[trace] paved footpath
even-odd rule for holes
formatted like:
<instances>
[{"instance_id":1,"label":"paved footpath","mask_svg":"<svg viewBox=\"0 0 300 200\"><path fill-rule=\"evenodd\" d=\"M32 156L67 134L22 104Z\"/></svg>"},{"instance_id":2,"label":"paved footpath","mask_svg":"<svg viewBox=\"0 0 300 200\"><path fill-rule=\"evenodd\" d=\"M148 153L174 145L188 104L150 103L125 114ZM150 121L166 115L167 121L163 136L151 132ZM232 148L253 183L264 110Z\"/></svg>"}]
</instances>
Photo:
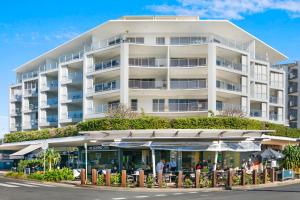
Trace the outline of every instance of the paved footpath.
<instances>
[{"instance_id":1,"label":"paved footpath","mask_svg":"<svg viewBox=\"0 0 300 200\"><path fill-rule=\"evenodd\" d=\"M270 200L281 200L285 199L290 200L300 200L300 184L268 188L245 190L223 191L208 192L200 191L183 191L165 192L162 190L150 192L130 191L111 191L92 188L87 188L65 185L39 183L30 181L16 180L0 177L0 200L22 200L26 199L35 200L70 200L68 199L77 200L134 200L138 199L153 200L161 199L162 200L189 200L187 199L196 200L238 200L251 200L255 199Z\"/></svg>"}]
</instances>

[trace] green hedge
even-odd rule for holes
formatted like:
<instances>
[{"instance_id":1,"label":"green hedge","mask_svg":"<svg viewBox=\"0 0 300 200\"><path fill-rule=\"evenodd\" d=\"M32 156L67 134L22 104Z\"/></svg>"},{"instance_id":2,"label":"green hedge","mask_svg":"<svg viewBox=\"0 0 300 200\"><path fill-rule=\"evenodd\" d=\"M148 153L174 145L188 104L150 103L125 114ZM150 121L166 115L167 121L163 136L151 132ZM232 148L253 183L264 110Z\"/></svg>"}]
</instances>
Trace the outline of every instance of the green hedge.
<instances>
[{"instance_id":1,"label":"green hedge","mask_svg":"<svg viewBox=\"0 0 300 200\"><path fill-rule=\"evenodd\" d=\"M148 117L148 116L134 119L102 118L78 123L76 126L69 126L64 128L48 129L38 131L20 132L6 134L3 141L7 143L34 140L72 136L76 136L81 131L115 130L140 129L165 129L169 128L174 129L232 129L255 130L275 130L276 132L271 134L278 136L285 136L297 138L300 138L300 130L291 128L276 124L246 118L228 117L197 117L181 118L171 119L159 117Z\"/></svg>"}]
</instances>

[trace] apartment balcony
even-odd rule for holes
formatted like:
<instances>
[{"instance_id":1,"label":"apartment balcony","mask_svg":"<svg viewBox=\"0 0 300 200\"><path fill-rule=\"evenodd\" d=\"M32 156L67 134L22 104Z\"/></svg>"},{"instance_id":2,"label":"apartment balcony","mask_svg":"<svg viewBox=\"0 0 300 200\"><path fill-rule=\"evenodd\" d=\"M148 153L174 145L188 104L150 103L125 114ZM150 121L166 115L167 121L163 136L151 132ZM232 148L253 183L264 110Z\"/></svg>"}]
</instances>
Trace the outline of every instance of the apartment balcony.
<instances>
[{"instance_id":1,"label":"apartment balcony","mask_svg":"<svg viewBox=\"0 0 300 200\"><path fill-rule=\"evenodd\" d=\"M240 84L232 83L220 80L217 80L216 83L216 87L221 90L223 91L236 92L241 93L242 91L242 86Z\"/></svg>"},{"instance_id":2,"label":"apartment balcony","mask_svg":"<svg viewBox=\"0 0 300 200\"><path fill-rule=\"evenodd\" d=\"M55 70L59 69L58 68L58 63L56 62L57 63L52 63L45 65L40 66L39 69L40 72L47 72Z\"/></svg>"},{"instance_id":3,"label":"apartment balcony","mask_svg":"<svg viewBox=\"0 0 300 200\"><path fill-rule=\"evenodd\" d=\"M288 90L289 94L293 93L297 93L298 92L298 88L296 87L289 87Z\"/></svg>"},{"instance_id":4,"label":"apartment balcony","mask_svg":"<svg viewBox=\"0 0 300 200\"><path fill-rule=\"evenodd\" d=\"M284 88L284 86L283 82L279 81L272 81L271 79L270 83L270 87L277 88L278 89L282 89L283 91Z\"/></svg>"},{"instance_id":5,"label":"apartment balcony","mask_svg":"<svg viewBox=\"0 0 300 200\"><path fill-rule=\"evenodd\" d=\"M207 102L203 102L191 101L184 103L180 102L175 102L173 103L169 102L169 112L201 112L205 111L205 113L208 109L208 105Z\"/></svg>"},{"instance_id":6,"label":"apartment balcony","mask_svg":"<svg viewBox=\"0 0 300 200\"><path fill-rule=\"evenodd\" d=\"M274 113L270 113L269 116L269 120L277 122L282 122L283 117L284 116L280 115Z\"/></svg>"},{"instance_id":7,"label":"apartment balcony","mask_svg":"<svg viewBox=\"0 0 300 200\"><path fill-rule=\"evenodd\" d=\"M37 119L33 119L29 121L25 121L23 127L24 130L31 130L39 128L38 127L38 123Z\"/></svg>"},{"instance_id":8,"label":"apartment balcony","mask_svg":"<svg viewBox=\"0 0 300 200\"><path fill-rule=\"evenodd\" d=\"M22 78L21 78L23 81L27 79L37 78L39 74L39 71L38 70L36 71L29 72L22 74Z\"/></svg>"},{"instance_id":9,"label":"apartment balcony","mask_svg":"<svg viewBox=\"0 0 300 200\"><path fill-rule=\"evenodd\" d=\"M56 115L50 115L45 118L42 118L40 124L40 126L46 126L44 127L51 126L56 126L58 123L58 116Z\"/></svg>"},{"instance_id":10,"label":"apartment balcony","mask_svg":"<svg viewBox=\"0 0 300 200\"><path fill-rule=\"evenodd\" d=\"M171 58L170 61L170 67L178 68L183 67L181 68L186 68L201 67L205 67L207 64L206 58Z\"/></svg>"},{"instance_id":11,"label":"apartment balcony","mask_svg":"<svg viewBox=\"0 0 300 200\"><path fill-rule=\"evenodd\" d=\"M275 104L283 104L283 98L280 98L276 96L270 96L269 102Z\"/></svg>"},{"instance_id":12,"label":"apartment balcony","mask_svg":"<svg viewBox=\"0 0 300 200\"><path fill-rule=\"evenodd\" d=\"M48 98L47 101L42 101L41 108L57 108L58 104L58 98Z\"/></svg>"},{"instance_id":13,"label":"apartment balcony","mask_svg":"<svg viewBox=\"0 0 300 200\"><path fill-rule=\"evenodd\" d=\"M152 58L129 58L129 66L132 67L137 67L154 68L167 67L167 61L166 59Z\"/></svg>"},{"instance_id":14,"label":"apartment balcony","mask_svg":"<svg viewBox=\"0 0 300 200\"><path fill-rule=\"evenodd\" d=\"M267 94L265 93L251 93L250 97L255 100L262 101L268 101Z\"/></svg>"},{"instance_id":15,"label":"apartment balcony","mask_svg":"<svg viewBox=\"0 0 300 200\"><path fill-rule=\"evenodd\" d=\"M297 121L297 114L296 113L294 114L289 114L288 118L290 122L291 121Z\"/></svg>"},{"instance_id":16,"label":"apartment balcony","mask_svg":"<svg viewBox=\"0 0 300 200\"><path fill-rule=\"evenodd\" d=\"M38 105L36 104L29 104L29 105L24 107L24 111L22 112L26 113L37 112L38 110Z\"/></svg>"},{"instance_id":17,"label":"apartment balcony","mask_svg":"<svg viewBox=\"0 0 300 200\"><path fill-rule=\"evenodd\" d=\"M47 81L47 83L42 85L41 90L44 91L54 91L58 89L58 81L56 80L52 80L54 81Z\"/></svg>"},{"instance_id":18,"label":"apartment balcony","mask_svg":"<svg viewBox=\"0 0 300 200\"><path fill-rule=\"evenodd\" d=\"M247 73L247 65L240 64L232 62L220 57L217 57L216 64L217 66L225 68L231 70L239 72Z\"/></svg>"},{"instance_id":19,"label":"apartment balcony","mask_svg":"<svg viewBox=\"0 0 300 200\"><path fill-rule=\"evenodd\" d=\"M10 131L14 132L18 132L22 130L22 126L21 123L11 123L10 127Z\"/></svg>"},{"instance_id":20,"label":"apartment balcony","mask_svg":"<svg viewBox=\"0 0 300 200\"><path fill-rule=\"evenodd\" d=\"M299 78L297 77L299 76L295 73L291 72L288 74L288 79L291 80Z\"/></svg>"},{"instance_id":21,"label":"apartment balcony","mask_svg":"<svg viewBox=\"0 0 300 200\"><path fill-rule=\"evenodd\" d=\"M98 62L93 65L93 67L89 68L89 73L98 72L100 72L112 70L120 67L120 59L109 59L111 60L107 60L100 62Z\"/></svg>"},{"instance_id":22,"label":"apartment balcony","mask_svg":"<svg viewBox=\"0 0 300 200\"><path fill-rule=\"evenodd\" d=\"M187 80L181 79L177 79L175 80L171 80L170 83L170 88L173 89L191 89L191 90L207 88L207 80L192 80L194 79Z\"/></svg>"},{"instance_id":23,"label":"apartment balcony","mask_svg":"<svg viewBox=\"0 0 300 200\"><path fill-rule=\"evenodd\" d=\"M79 51L78 52L72 53L65 55L59 57L59 63L72 62L82 60L83 58L84 52L85 54L85 49Z\"/></svg>"},{"instance_id":24,"label":"apartment balcony","mask_svg":"<svg viewBox=\"0 0 300 200\"><path fill-rule=\"evenodd\" d=\"M132 89L166 89L167 87L167 81L148 80L138 79L132 79L130 80L129 81L129 88Z\"/></svg>"},{"instance_id":25,"label":"apartment balcony","mask_svg":"<svg viewBox=\"0 0 300 200\"><path fill-rule=\"evenodd\" d=\"M290 100L288 105L290 106L288 107L297 107L297 101L293 100Z\"/></svg>"},{"instance_id":26,"label":"apartment balcony","mask_svg":"<svg viewBox=\"0 0 300 200\"><path fill-rule=\"evenodd\" d=\"M63 95L62 102L65 103L81 103L83 98L83 93L81 91L78 91L74 92L70 92L66 95Z\"/></svg>"},{"instance_id":27,"label":"apartment balcony","mask_svg":"<svg viewBox=\"0 0 300 200\"><path fill-rule=\"evenodd\" d=\"M83 73L81 72L69 72L67 76L64 76L62 80L62 84L81 84L83 80Z\"/></svg>"},{"instance_id":28,"label":"apartment balcony","mask_svg":"<svg viewBox=\"0 0 300 200\"><path fill-rule=\"evenodd\" d=\"M261 118L266 116L266 111L264 111L256 109L250 109L250 116L253 117Z\"/></svg>"},{"instance_id":29,"label":"apartment balcony","mask_svg":"<svg viewBox=\"0 0 300 200\"><path fill-rule=\"evenodd\" d=\"M37 97L38 95L38 89L36 88L32 89L26 89L24 92L24 97L28 97L26 98L31 97Z\"/></svg>"},{"instance_id":30,"label":"apartment balcony","mask_svg":"<svg viewBox=\"0 0 300 200\"><path fill-rule=\"evenodd\" d=\"M123 40L121 35L118 35L107 39L101 40L94 42L91 46L91 50L93 51L101 49L104 49L109 47L113 47L119 45Z\"/></svg>"},{"instance_id":31,"label":"apartment balcony","mask_svg":"<svg viewBox=\"0 0 300 200\"><path fill-rule=\"evenodd\" d=\"M16 109L12 109L10 113L11 116L21 116L22 112L22 109L20 108L14 108Z\"/></svg>"},{"instance_id":32,"label":"apartment balcony","mask_svg":"<svg viewBox=\"0 0 300 200\"><path fill-rule=\"evenodd\" d=\"M216 102L216 110L219 111L235 111L243 113L246 113L247 111L247 107L245 106L243 106L239 104L235 104L220 102Z\"/></svg>"},{"instance_id":33,"label":"apartment balcony","mask_svg":"<svg viewBox=\"0 0 300 200\"><path fill-rule=\"evenodd\" d=\"M280 71L284 71L284 66L279 64L277 65L271 65L271 69L275 69Z\"/></svg>"},{"instance_id":34,"label":"apartment balcony","mask_svg":"<svg viewBox=\"0 0 300 200\"><path fill-rule=\"evenodd\" d=\"M66 113L64 113L62 114L61 123L69 123L78 122L82 121L83 117L83 115L82 111L70 111Z\"/></svg>"},{"instance_id":35,"label":"apartment balcony","mask_svg":"<svg viewBox=\"0 0 300 200\"><path fill-rule=\"evenodd\" d=\"M88 107L87 114L87 118L98 118L105 117L105 112L106 114L110 107L111 109L112 107L113 106L106 104L102 104L89 108Z\"/></svg>"},{"instance_id":36,"label":"apartment balcony","mask_svg":"<svg viewBox=\"0 0 300 200\"><path fill-rule=\"evenodd\" d=\"M265 74L255 73L252 69L250 75L251 79L253 79L257 81L264 82L264 83L267 82L268 78L267 80L267 74Z\"/></svg>"},{"instance_id":37,"label":"apartment balcony","mask_svg":"<svg viewBox=\"0 0 300 200\"><path fill-rule=\"evenodd\" d=\"M22 100L22 96L21 92L18 94L11 95L11 97L10 101L13 102L21 102Z\"/></svg>"}]
</instances>

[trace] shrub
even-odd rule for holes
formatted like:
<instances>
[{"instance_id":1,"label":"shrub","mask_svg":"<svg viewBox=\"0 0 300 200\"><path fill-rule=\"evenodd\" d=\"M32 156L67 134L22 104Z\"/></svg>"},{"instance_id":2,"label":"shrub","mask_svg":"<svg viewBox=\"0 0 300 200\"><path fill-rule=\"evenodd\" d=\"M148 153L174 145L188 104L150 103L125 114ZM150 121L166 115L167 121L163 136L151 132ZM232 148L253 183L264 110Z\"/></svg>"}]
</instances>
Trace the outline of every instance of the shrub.
<instances>
[{"instance_id":1,"label":"shrub","mask_svg":"<svg viewBox=\"0 0 300 200\"><path fill-rule=\"evenodd\" d=\"M184 186L187 188L191 188L193 184L192 180L190 178L186 178L184 181Z\"/></svg>"},{"instance_id":2,"label":"shrub","mask_svg":"<svg viewBox=\"0 0 300 200\"><path fill-rule=\"evenodd\" d=\"M113 186L118 186L120 184L121 178L121 174L119 173L115 173L117 174L112 174L110 178L110 181Z\"/></svg>"},{"instance_id":3,"label":"shrub","mask_svg":"<svg viewBox=\"0 0 300 200\"><path fill-rule=\"evenodd\" d=\"M43 161L39 159L35 159L33 160L23 160L19 161L17 168L17 171L20 172L24 172L25 168L32 168L41 167L43 163Z\"/></svg>"},{"instance_id":4,"label":"shrub","mask_svg":"<svg viewBox=\"0 0 300 200\"><path fill-rule=\"evenodd\" d=\"M104 186L104 174L99 174L101 175L98 175L97 181L97 185Z\"/></svg>"},{"instance_id":5,"label":"shrub","mask_svg":"<svg viewBox=\"0 0 300 200\"><path fill-rule=\"evenodd\" d=\"M148 175L146 180L146 184L147 188L152 188L154 182L153 178L154 179L151 175Z\"/></svg>"},{"instance_id":6,"label":"shrub","mask_svg":"<svg viewBox=\"0 0 300 200\"><path fill-rule=\"evenodd\" d=\"M57 182L65 180L74 180L74 178L72 170L67 168L63 168L61 169L57 169L45 172L43 180L53 182Z\"/></svg>"},{"instance_id":7,"label":"shrub","mask_svg":"<svg viewBox=\"0 0 300 200\"><path fill-rule=\"evenodd\" d=\"M40 172L35 172L37 173L32 173L27 176L28 179L32 179L41 181L44 180L44 174Z\"/></svg>"},{"instance_id":8,"label":"shrub","mask_svg":"<svg viewBox=\"0 0 300 200\"><path fill-rule=\"evenodd\" d=\"M10 177L20 179L22 179L26 177L24 173L22 172L11 172L13 171L6 173L5 175L6 177Z\"/></svg>"}]
</instances>

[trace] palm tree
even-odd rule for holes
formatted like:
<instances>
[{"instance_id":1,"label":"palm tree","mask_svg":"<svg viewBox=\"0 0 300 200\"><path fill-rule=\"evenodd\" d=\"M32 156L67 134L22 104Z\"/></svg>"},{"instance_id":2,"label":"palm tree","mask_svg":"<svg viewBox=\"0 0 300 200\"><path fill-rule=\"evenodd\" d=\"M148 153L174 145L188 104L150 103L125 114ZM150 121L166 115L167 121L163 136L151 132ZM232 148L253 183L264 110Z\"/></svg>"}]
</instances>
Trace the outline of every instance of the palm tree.
<instances>
[{"instance_id":1,"label":"palm tree","mask_svg":"<svg viewBox=\"0 0 300 200\"><path fill-rule=\"evenodd\" d=\"M288 145L284 150L283 152L284 156L285 156L281 162L281 166L282 168L294 170L300 168L300 147L296 146Z\"/></svg>"},{"instance_id":2,"label":"palm tree","mask_svg":"<svg viewBox=\"0 0 300 200\"><path fill-rule=\"evenodd\" d=\"M45 153L45 158L49 166L49 171L53 170L52 169L52 166L55 166L60 162L61 158L60 154L53 149L55 148L49 148Z\"/></svg>"}]
</instances>

